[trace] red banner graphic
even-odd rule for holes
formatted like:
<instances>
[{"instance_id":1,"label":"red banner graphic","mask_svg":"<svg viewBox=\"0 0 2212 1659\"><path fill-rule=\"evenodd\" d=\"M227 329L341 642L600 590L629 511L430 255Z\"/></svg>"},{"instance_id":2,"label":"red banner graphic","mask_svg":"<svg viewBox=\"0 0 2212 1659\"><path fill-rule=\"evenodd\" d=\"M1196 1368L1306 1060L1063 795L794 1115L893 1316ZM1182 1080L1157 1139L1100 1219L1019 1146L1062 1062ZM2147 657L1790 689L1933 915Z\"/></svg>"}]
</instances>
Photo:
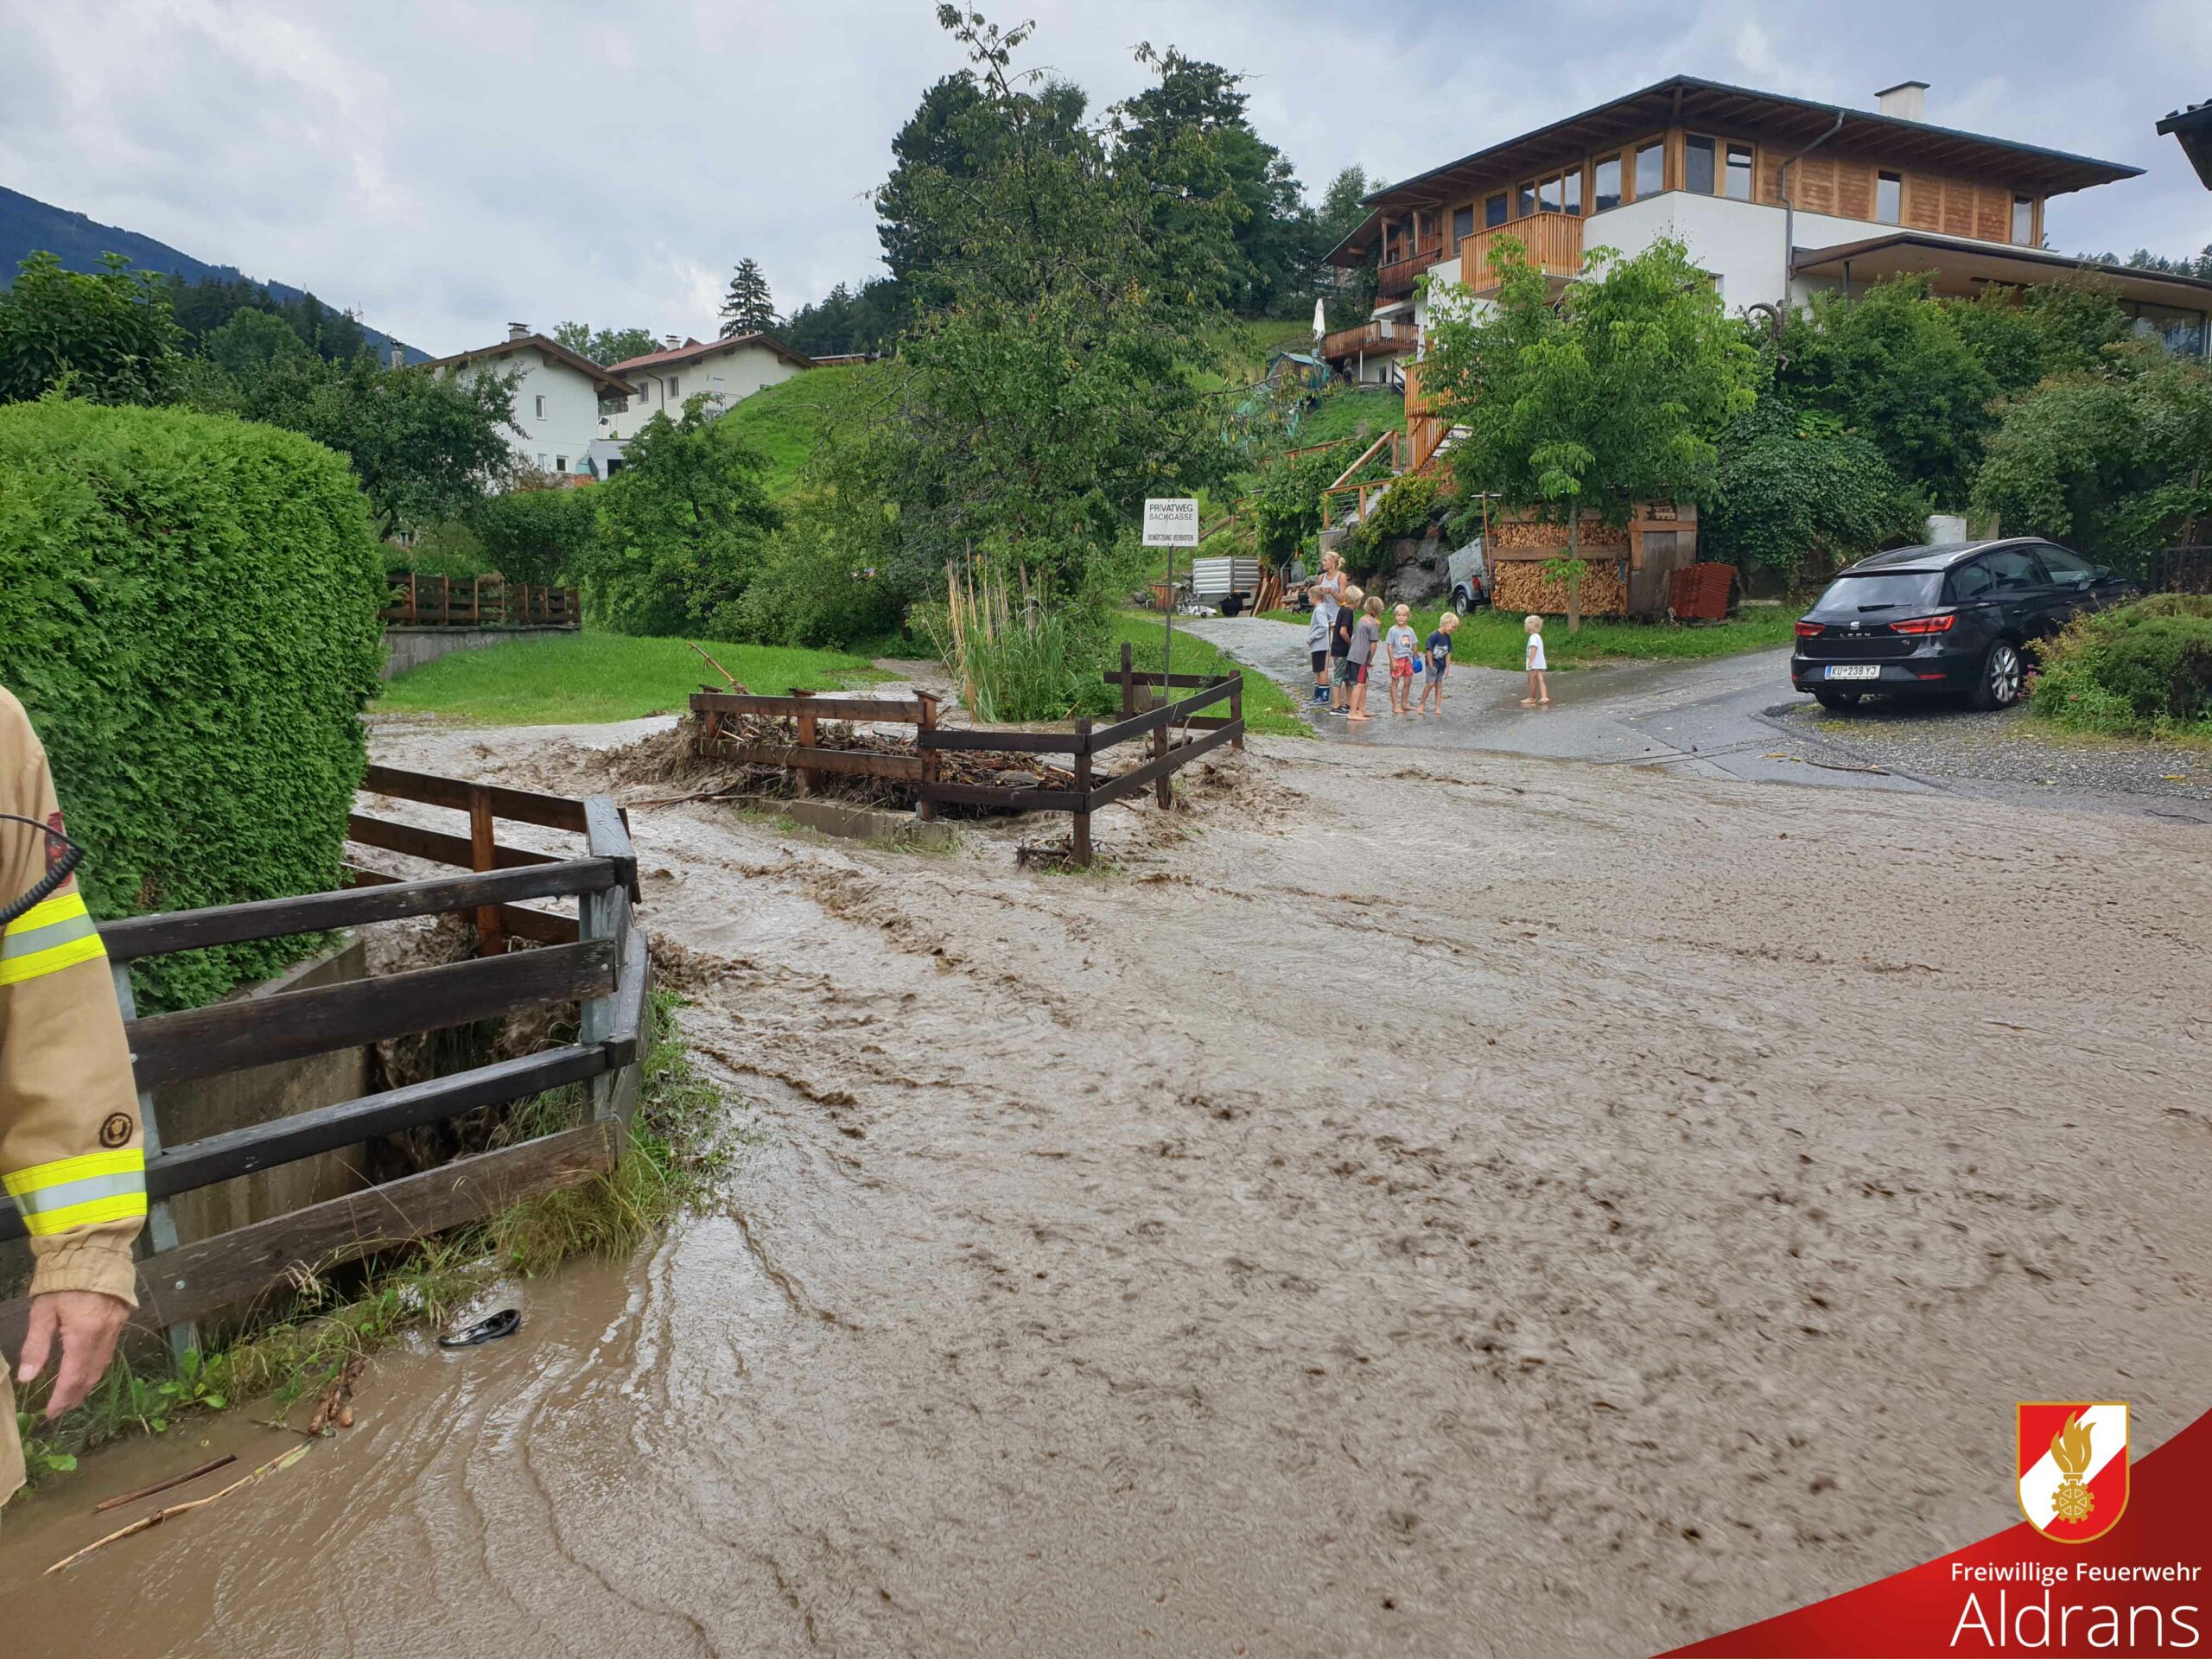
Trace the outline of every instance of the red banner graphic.
<instances>
[{"instance_id":1,"label":"red banner graphic","mask_svg":"<svg viewBox=\"0 0 2212 1659\"><path fill-rule=\"evenodd\" d=\"M2096 1656L2205 1653L2212 1609L2212 1414L2201 1417L2129 1470L2125 1448L2101 1445L2113 1407L2030 1402L2020 1408L2020 1464L2024 1503L2029 1502L2030 1474L2058 1439L2056 1480L2072 1480L2086 1441L2091 1458L2107 1459L2085 1479L2095 1506L2078 1524L2083 1531L2109 1522L2109 1529L2082 1541L2068 1541L2025 1522L1967 1548L1862 1587L1662 1656L1664 1659L1949 1659L1961 1656Z\"/></svg>"}]
</instances>

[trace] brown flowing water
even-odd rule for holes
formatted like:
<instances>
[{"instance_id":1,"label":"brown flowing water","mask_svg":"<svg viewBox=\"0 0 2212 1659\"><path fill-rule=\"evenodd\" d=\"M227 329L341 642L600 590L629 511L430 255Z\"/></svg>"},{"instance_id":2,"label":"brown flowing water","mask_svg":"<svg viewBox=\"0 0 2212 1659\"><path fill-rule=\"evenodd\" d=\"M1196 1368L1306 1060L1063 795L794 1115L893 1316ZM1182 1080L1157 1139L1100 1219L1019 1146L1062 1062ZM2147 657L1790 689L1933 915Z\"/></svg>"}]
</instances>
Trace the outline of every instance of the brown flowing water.
<instances>
[{"instance_id":1,"label":"brown flowing water","mask_svg":"<svg viewBox=\"0 0 2212 1659\"><path fill-rule=\"evenodd\" d=\"M235 1446L245 1465L290 1443L244 1414L105 1454L0 1523L0 1619L45 1656L1485 1654L1645 1653L1866 1581L2011 1524L2012 1402L2038 1396L2131 1400L2144 1451L2208 1408L2212 1114L2202 1082L2212 1019L2212 885L2201 830L1958 801L1733 785L1538 761L1269 743L1191 780L1192 811L1102 819L1106 875L1018 870L1002 834L980 830L946 858L807 842L704 804L637 812L649 919L698 1056L737 1096L742 1153L717 1202L632 1262L579 1267L523 1288L523 1335L480 1351L387 1352L362 1381L359 1426L280 1475L49 1578L40 1569L111 1525L90 1503ZM383 759L580 790L605 779L605 760L533 735L400 733L382 737Z\"/></svg>"}]
</instances>

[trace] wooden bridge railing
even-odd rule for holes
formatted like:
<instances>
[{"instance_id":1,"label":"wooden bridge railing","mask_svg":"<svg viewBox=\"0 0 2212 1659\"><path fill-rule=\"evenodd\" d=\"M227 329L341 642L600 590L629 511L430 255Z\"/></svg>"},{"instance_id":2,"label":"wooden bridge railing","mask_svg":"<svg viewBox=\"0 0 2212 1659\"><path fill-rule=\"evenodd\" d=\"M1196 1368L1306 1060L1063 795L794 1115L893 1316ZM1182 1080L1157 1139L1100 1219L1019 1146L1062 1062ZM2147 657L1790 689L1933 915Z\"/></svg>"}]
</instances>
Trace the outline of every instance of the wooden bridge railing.
<instances>
[{"instance_id":1,"label":"wooden bridge railing","mask_svg":"<svg viewBox=\"0 0 2212 1659\"><path fill-rule=\"evenodd\" d=\"M523 1197L582 1183L613 1166L638 1097L640 1054L646 1043L647 940L631 914L636 859L624 823L608 799L585 800L586 855L477 873L124 919L102 925L141 1093L152 1251L139 1265L137 1325L177 1330L216 1311L248 1302L287 1278L476 1219ZM582 921L571 943L137 1018L127 970L133 961L220 944L270 939L563 896L579 899ZM159 1086L463 1025L524 1007L581 1002L581 1028L575 1041L174 1147L162 1144L151 1091ZM574 1084L588 1085L594 1110L581 1126L470 1157L181 1246L163 1201L179 1193ZM0 1351L15 1351L27 1309L22 1300L0 1305ZM0 1239L23 1234L12 1205L0 1204Z\"/></svg>"},{"instance_id":2,"label":"wooden bridge railing","mask_svg":"<svg viewBox=\"0 0 2212 1659\"><path fill-rule=\"evenodd\" d=\"M382 618L388 626L472 628L511 627L578 628L581 625L581 607L576 588L505 582L499 577L459 578L396 572L388 577L390 591Z\"/></svg>"}]
</instances>

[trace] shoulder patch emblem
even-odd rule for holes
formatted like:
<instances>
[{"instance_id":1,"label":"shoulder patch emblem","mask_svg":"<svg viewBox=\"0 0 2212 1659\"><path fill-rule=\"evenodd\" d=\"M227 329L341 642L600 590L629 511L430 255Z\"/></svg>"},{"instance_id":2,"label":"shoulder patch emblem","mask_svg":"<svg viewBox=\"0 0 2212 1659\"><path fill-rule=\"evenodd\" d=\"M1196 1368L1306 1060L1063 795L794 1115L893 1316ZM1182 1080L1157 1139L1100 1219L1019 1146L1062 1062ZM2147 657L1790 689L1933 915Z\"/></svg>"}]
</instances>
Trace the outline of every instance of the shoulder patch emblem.
<instances>
[{"instance_id":1,"label":"shoulder patch emblem","mask_svg":"<svg viewBox=\"0 0 2212 1659\"><path fill-rule=\"evenodd\" d=\"M118 1112L107 1116L101 1127L99 1138L103 1147L111 1150L122 1147L130 1140L135 1128L134 1120L127 1114Z\"/></svg>"}]
</instances>

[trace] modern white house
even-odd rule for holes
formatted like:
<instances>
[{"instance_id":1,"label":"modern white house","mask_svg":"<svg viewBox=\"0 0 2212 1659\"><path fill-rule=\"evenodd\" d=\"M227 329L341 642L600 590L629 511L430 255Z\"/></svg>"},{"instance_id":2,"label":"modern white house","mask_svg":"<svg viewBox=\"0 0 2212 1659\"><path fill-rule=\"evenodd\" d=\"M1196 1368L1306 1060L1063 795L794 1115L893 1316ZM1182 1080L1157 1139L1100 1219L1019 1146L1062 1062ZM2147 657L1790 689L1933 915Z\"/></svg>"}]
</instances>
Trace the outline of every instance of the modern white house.
<instances>
[{"instance_id":1,"label":"modern white house","mask_svg":"<svg viewBox=\"0 0 2212 1659\"><path fill-rule=\"evenodd\" d=\"M669 336L664 350L619 362L607 371L634 388L628 394L611 398L600 410L593 453L604 471L618 468L622 448L654 414L664 411L674 420L691 397L704 394L716 411L724 411L753 393L816 366L812 360L768 333L754 333L702 341Z\"/></svg>"},{"instance_id":2,"label":"modern white house","mask_svg":"<svg viewBox=\"0 0 2212 1659\"><path fill-rule=\"evenodd\" d=\"M633 389L627 380L520 323L510 323L507 340L497 345L432 360L427 366L439 373L519 376L514 392L515 423L521 435L509 438L521 464L548 474L584 474L597 435L602 400L626 398Z\"/></svg>"},{"instance_id":3,"label":"modern white house","mask_svg":"<svg viewBox=\"0 0 2212 1659\"><path fill-rule=\"evenodd\" d=\"M2052 197L2136 176L2141 168L1934 124L1925 118L1926 83L1910 80L1881 92L1872 111L1677 76L1443 165L1369 196L1370 217L1327 257L1342 269L1376 268L1376 303L1367 321L1327 337L1324 355L1357 380L1397 378L1418 346L1428 302L1416 289L1424 273L1433 289L1456 283L1478 304L1497 288L1489 253L1506 236L1520 240L1533 262L1562 285L1580 273L1585 248L1607 246L1631 255L1663 236L1681 240L1732 309L1802 305L1816 289L1845 289L1901 272L1931 272L1936 292L1959 296L2050 281L2083 264L2044 247L2044 208ZM2143 332L2158 334L2171 348L2202 355L2212 346L2212 283L2100 264Z\"/></svg>"}]
</instances>

